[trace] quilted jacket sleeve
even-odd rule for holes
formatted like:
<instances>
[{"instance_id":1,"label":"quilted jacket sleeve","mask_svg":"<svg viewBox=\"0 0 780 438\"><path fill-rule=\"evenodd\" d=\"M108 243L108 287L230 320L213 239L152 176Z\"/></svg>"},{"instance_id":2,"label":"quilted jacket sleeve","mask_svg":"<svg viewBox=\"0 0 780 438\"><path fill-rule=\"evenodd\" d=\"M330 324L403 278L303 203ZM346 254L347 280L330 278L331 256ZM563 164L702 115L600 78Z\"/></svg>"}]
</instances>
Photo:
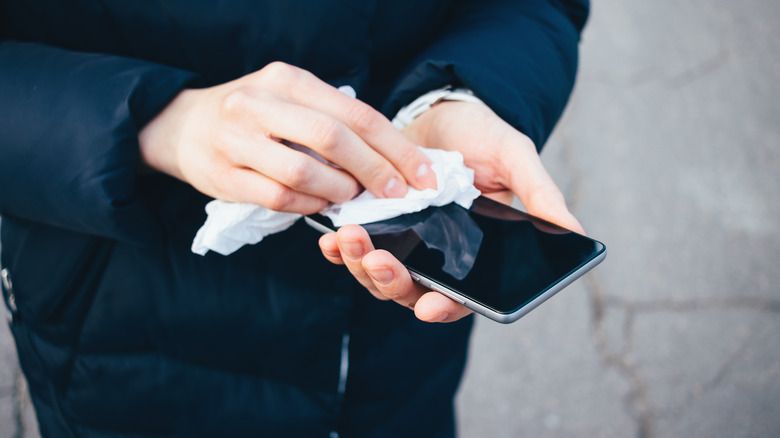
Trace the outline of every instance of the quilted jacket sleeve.
<instances>
[{"instance_id":1,"label":"quilted jacket sleeve","mask_svg":"<svg viewBox=\"0 0 780 438\"><path fill-rule=\"evenodd\" d=\"M137 131L196 76L188 72L129 58L73 52L39 44L0 40L0 214L14 216L80 232L138 242L159 240L161 231L151 212L134 193L138 161Z\"/></svg>"},{"instance_id":2,"label":"quilted jacket sleeve","mask_svg":"<svg viewBox=\"0 0 780 438\"><path fill-rule=\"evenodd\" d=\"M386 114L395 114L401 107L427 91L448 85L463 86L471 89L506 121L529 136L540 150L563 110L573 86L577 64L577 47L579 35L588 16L588 0L476 0L462 2L441 35L414 61L396 85L383 109Z\"/></svg>"}]
</instances>

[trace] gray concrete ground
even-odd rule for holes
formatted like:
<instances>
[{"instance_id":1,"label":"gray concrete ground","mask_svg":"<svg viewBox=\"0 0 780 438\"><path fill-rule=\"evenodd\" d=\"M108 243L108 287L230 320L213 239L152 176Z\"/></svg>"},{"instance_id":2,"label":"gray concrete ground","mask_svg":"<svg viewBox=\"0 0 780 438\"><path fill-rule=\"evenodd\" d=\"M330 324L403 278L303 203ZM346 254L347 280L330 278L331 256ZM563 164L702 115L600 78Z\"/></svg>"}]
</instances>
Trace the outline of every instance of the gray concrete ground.
<instances>
[{"instance_id":1,"label":"gray concrete ground","mask_svg":"<svg viewBox=\"0 0 780 438\"><path fill-rule=\"evenodd\" d=\"M542 157L591 236L606 242L610 255L600 267L518 322L509 326L478 320L469 367L458 400L461 437L761 437L780 436L780 262L780 126L780 3L768 0L713 0L634 2L595 0L591 20L583 37L580 79L568 110ZM7 328L0 332L0 438L35 437L37 433Z\"/></svg>"},{"instance_id":2,"label":"gray concrete ground","mask_svg":"<svg viewBox=\"0 0 780 438\"><path fill-rule=\"evenodd\" d=\"M505 328L480 319L473 341L471 361L459 399L462 437L775 437L780 436L780 181L780 27L780 2L751 0L738 2L716 0L632 2L597 0L583 38L580 77L572 102L542 157L589 234L605 242L609 255L596 270L515 324Z\"/></svg>"}]
</instances>

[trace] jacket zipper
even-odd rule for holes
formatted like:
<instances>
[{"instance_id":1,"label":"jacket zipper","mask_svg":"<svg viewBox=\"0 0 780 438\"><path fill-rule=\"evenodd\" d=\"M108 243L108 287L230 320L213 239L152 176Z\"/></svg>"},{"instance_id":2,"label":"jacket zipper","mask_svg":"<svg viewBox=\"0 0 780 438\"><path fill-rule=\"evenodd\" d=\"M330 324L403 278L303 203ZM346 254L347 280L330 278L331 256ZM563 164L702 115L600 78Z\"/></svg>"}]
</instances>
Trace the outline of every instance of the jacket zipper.
<instances>
[{"instance_id":1,"label":"jacket zipper","mask_svg":"<svg viewBox=\"0 0 780 438\"><path fill-rule=\"evenodd\" d=\"M347 331L342 337L341 356L339 381L337 390L338 396L340 402L344 400L349 367L349 347L350 335Z\"/></svg>"},{"instance_id":2,"label":"jacket zipper","mask_svg":"<svg viewBox=\"0 0 780 438\"><path fill-rule=\"evenodd\" d=\"M349 332L345 332L342 336L341 355L340 361L339 378L337 389L337 399L339 404L343 403L345 397L347 380L348 379L349 363L349 348L350 336ZM329 438L339 438L339 432L335 430L330 432Z\"/></svg>"}]
</instances>

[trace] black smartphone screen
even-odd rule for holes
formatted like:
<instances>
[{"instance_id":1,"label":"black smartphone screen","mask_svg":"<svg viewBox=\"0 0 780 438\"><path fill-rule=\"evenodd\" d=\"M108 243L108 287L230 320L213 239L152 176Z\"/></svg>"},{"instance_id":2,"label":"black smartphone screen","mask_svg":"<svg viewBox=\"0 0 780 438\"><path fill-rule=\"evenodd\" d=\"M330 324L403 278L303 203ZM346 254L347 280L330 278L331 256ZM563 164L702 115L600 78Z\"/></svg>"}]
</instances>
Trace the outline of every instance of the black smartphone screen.
<instances>
[{"instance_id":1,"label":"black smartphone screen","mask_svg":"<svg viewBox=\"0 0 780 438\"><path fill-rule=\"evenodd\" d=\"M412 271L435 281L498 313L510 314L523 307L604 253L604 244L484 197L478 197L468 211L454 203L443 207L432 207L422 211L379 222L364 225L376 248L389 251ZM332 229L332 225L327 218L318 215L314 219Z\"/></svg>"}]
</instances>

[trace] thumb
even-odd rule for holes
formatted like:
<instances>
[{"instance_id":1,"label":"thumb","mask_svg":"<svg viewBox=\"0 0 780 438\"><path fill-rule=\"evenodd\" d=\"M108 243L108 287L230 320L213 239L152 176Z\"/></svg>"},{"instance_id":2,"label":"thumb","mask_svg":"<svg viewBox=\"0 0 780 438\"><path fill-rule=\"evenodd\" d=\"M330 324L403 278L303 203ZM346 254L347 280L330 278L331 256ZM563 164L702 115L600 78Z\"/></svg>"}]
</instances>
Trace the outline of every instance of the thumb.
<instances>
[{"instance_id":1,"label":"thumb","mask_svg":"<svg viewBox=\"0 0 780 438\"><path fill-rule=\"evenodd\" d=\"M526 208L529 214L543 219L567 229L581 234L585 234L583 227L570 211L566 205L564 198L557 186L554 184L536 187L525 199L519 198Z\"/></svg>"},{"instance_id":2,"label":"thumb","mask_svg":"<svg viewBox=\"0 0 780 438\"><path fill-rule=\"evenodd\" d=\"M537 153L533 149L533 153L516 162L510 174L510 187L520 200L530 214L584 235L584 228L568 209L563 195L543 166Z\"/></svg>"}]
</instances>

